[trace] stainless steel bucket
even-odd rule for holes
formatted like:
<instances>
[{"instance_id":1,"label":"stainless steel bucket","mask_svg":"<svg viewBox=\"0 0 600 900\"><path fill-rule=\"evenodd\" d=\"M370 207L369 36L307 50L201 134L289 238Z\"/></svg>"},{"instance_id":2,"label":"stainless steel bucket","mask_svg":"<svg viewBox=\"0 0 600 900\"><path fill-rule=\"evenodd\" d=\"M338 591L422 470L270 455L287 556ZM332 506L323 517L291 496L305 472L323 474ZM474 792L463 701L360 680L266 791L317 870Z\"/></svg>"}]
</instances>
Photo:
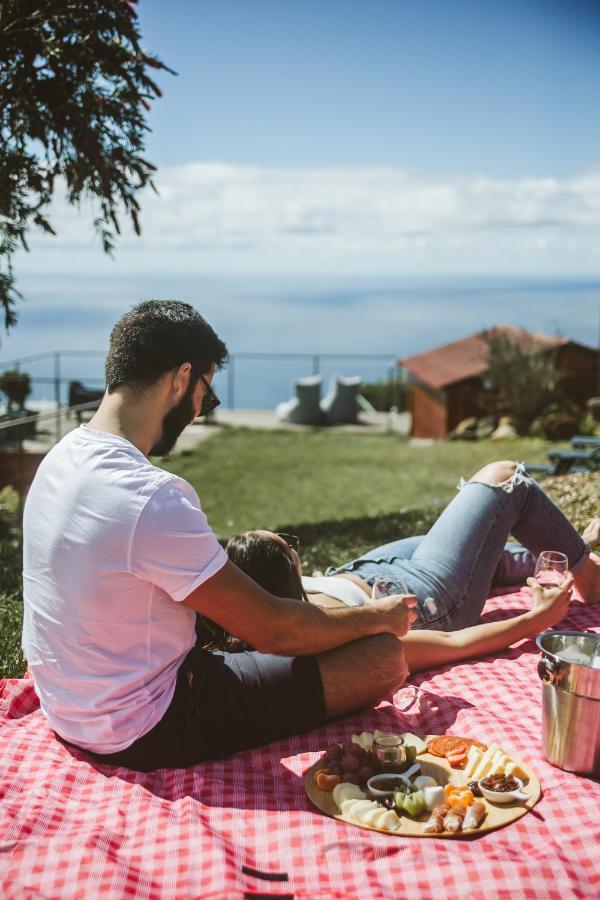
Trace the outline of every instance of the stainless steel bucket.
<instances>
[{"instance_id":1,"label":"stainless steel bucket","mask_svg":"<svg viewBox=\"0 0 600 900\"><path fill-rule=\"evenodd\" d=\"M543 655L538 663L538 674L543 683L543 707L542 726L544 755L550 763L564 770L581 774L600 775L600 634L570 632L547 632L540 635L536 642Z\"/></svg>"}]
</instances>

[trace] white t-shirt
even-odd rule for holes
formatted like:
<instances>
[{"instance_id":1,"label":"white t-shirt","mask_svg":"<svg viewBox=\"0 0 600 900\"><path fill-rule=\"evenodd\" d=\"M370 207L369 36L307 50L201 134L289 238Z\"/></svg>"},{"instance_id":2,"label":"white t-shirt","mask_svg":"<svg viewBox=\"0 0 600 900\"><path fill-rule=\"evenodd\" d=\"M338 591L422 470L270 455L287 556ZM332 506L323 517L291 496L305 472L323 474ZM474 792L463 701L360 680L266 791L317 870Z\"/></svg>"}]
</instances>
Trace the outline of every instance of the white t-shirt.
<instances>
[{"instance_id":1,"label":"white t-shirt","mask_svg":"<svg viewBox=\"0 0 600 900\"><path fill-rule=\"evenodd\" d=\"M159 722L172 699L178 668L195 642L195 612L180 602L224 565L228 558L207 523L195 490L184 480L152 465L128 440L81 425L62 439L42 461L27 497L24 515L24 624L22 645L42 708L57 734L79 746L105 754L125 749Z\"/></svg>"}]
</instances>

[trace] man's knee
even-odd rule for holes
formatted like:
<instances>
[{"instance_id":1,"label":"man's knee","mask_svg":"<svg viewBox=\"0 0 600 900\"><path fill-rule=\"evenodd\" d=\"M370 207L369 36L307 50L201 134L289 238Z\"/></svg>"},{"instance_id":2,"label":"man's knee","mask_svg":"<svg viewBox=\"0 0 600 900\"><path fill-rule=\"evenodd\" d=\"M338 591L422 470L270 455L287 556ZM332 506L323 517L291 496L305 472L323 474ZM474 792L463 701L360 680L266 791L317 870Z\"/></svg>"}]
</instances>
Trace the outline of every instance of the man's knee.
<instances>
[{"instance_id":1,"label":"man's knee","mask_svg":"<svg viewBox=\"0 0 600 900\"><path fill-rule=\"evenodd\" d=\"M392 635L385 633L362 638L317 656L323 687L327 717L332 717L378 702L391 694L402 685L408 674L408 666L401 641Z\"/></svg>"},{"instance_id":2,"label":"man's knee","mask_svg":"<svg viewBox=\"0 0 600 900\"><path fill-rule=\"evenodd\" d=\"M376 659L375 667L377 671L377 682L383 695L401 686L404 682L408 674L408 668L406 660L406 655L401 640L388 632L373 636L369 640L373 643L372 651Z\"/></svg>"},{"instance_id":3,"label":"man's knee","mask_svg":"<svg viewBox=\"0 0 600 900\"><path fill-rule=\"evenodd\" d=\"M470 480L491 485L498 485L509 481L514 476L517 466L516 462L508 460L496 461L485 466L476 473Z\"/></svg>"}]
</instances>

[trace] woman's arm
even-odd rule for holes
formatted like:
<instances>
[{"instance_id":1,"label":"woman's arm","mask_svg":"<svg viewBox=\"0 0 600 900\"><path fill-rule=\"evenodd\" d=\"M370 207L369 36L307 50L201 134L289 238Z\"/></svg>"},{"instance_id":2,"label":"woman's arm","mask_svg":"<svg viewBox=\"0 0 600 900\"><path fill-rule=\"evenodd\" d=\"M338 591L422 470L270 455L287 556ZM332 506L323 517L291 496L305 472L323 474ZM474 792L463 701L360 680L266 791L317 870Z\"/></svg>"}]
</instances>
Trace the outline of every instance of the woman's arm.
<instances>
[{"instance_id":1,"label":"woman's arm","mask_svg":"<svg viewBox=\"0 0 600 900\"><path fill-rule=\"evenodd\" d=\"M566 615L572 592L573 577L569 572L564 581L555 588L543 588L531 577L527 582L533 589L533 608L526 613L500 621L471 626L454 632L423 630L411 631L402 638L410 673L429 670L450 663L487 655L506 648L518 641L536 634L557 623Z\"/></svg>"}]
</instances>

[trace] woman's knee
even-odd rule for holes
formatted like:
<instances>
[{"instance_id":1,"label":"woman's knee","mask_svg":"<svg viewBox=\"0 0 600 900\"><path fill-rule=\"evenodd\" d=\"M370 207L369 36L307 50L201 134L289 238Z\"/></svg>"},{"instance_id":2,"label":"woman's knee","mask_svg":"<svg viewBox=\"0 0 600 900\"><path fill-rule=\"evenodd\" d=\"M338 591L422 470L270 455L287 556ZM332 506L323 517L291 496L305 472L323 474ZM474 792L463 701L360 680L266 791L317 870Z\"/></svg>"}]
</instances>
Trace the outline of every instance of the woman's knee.
<instances>
[{"instance_id":1,"label":"woman's knee","mask_svg":"<svg viewBox=\"0 0 600 900\"><path fill-rule=\"evenodd\" d=\"M476 473L470 480L491 485L499 485L508 482L514 476L517 466L517 462L507 460L493 462L485 466Z\"/></svg>"}]
</instances>

